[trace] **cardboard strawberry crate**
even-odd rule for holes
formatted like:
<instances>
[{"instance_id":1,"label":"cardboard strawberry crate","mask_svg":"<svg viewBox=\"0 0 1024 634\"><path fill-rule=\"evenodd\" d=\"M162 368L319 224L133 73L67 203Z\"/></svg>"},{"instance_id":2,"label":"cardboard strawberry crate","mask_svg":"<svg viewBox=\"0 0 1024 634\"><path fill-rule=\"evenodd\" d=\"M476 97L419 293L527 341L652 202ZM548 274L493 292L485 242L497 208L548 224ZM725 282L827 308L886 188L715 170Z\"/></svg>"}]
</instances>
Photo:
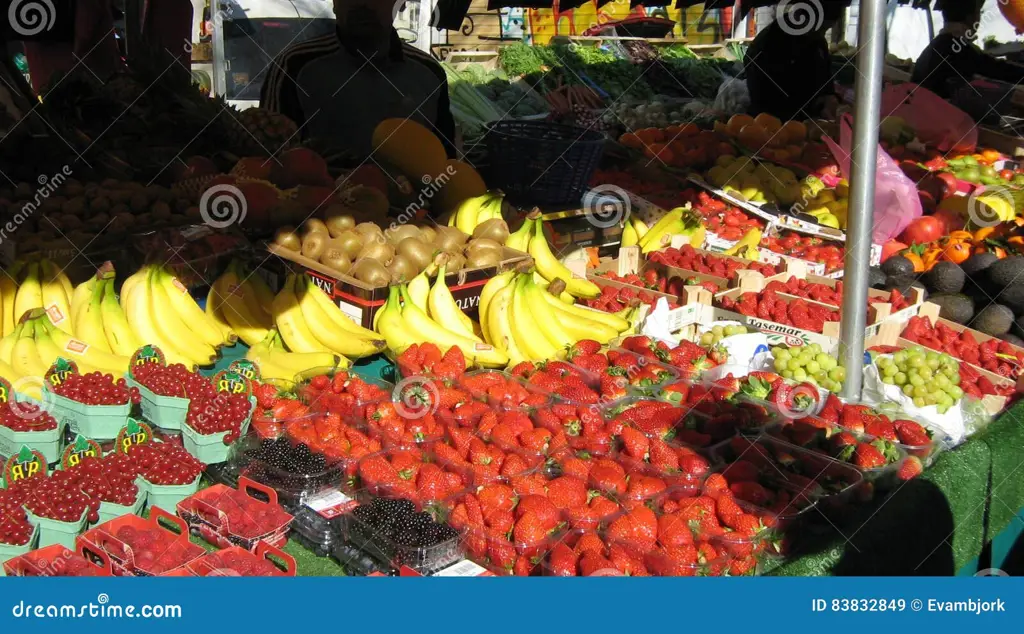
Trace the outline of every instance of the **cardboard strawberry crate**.
<instances>
[{"instance_id":1,"label":"cardboard strawberry crate","mask_svg":"<svg viewBox=\"0 0 1024 634\"><path fill-rule=\"evenodd\" d=\"M766 277L756 271L746 271L746 267L750 265L752 261L733 256L729 256L702 249L695 249L697 254L718 259L732 260L742 263L744 268L737 271L737 275L734 281L723 277L653 261L649 258L640 258L637 262L636 272L651 269L669 279L676 277L688 278L695 277L702 280L715 282L720 288L725 289L738 286L744 277ZM777 262L762 261L761 264L771 264L776 266L777 274L790 271L798 275L804 274L807 270L796 265L791 270L788 263L782 266ZM624 253L620 252L620 259L624 257ZM776 276L769 276L770 280Z\"/></svg>"},{"instance_id":2,"label":"cardboard strawberry crate","mask_svg":"<svg viewBox=\"0 0 1024 634\"><path fill-rule=\"evenodd\" d=\"M844 275L844 269L840 269L830 273L826 272L824 264L798 258L793 256L781 254L763 247L759 247L759 256L761 261L770 264L779 264L785 266L787 270L797 270L793 267L804 267L809 274L816 275L833 279L841 279ZM869 264L877 267L881 258L881 245L871 244Z\"/></svg>"},{"instance_id":3,"label":"cardboard strawberry crate","mask_svg":"<svg viewBox=\"0 0 1024 634\"><path fill-rule=\"evenodd\" d=\"M203 555L205 551L202 547L190 542L188 528L184 521L157 507L151 507L148 519L133 515L125 515L97 526L78 536L75 546L88 558L105 556L109 558L114 576L155 576L181 568Z\"/></svg>"},{"instance_id":4,"label":"cardboard strawberry crate","mask_svg":"<svg viewBox=\"0 0 1024 634\"><path fill-rule=\"evenodd\" d=\"M176 508L178 516L186 522L191 533L200 535L207 542L223 548L239 546L253 553L260 541L282 548L287 542L287 536L293 517L279 506L276 490L240 476L236 490L220 483L202 490L179 503Z\"/></svg>"},{"instance_id":5,"label":"cardboard strawberry crate","mask_svg":"<svg viewBox=\"0 0 1024 634\"><path fill-rule=\"evenodd\" d=\"M285 268L304 273L332 299L355 322L367 328L372 328L374 315L387 302L388 286L373 287L352 277L329 268L297 253L269 243L266 250L282 259ZM446 274L445 281L459 306L467 314L473 314L479 305L480 293L486 282L496 275L512 268L529 257L520 251L504 248L501 261L495 266L468 268ZM284 280L281 273L274 277Z\"/></svg>"},{"instance_id":6,"label":"cardboard strawberry crate","mask_svg":"<svg viewBox=\"0 0 1024 634\"><path fill-rule=\"evenodd\" d=\"M259 542L254 553L239 547L231 547L218 551L205 554L189 563L186 567L193 575L202 577L217 576L295 576L297 567L295 559L278 548L265 542Z\"/></svg>"},{"instance_id":7,"label":"cardboard strawberry crate","mask_svg":"<svg viewBox=\"0 0 1024 634\"><path fill-rule=\"evenodd\" d=\"M3 572L8 576L41 577L84 577L113 576L110 560L105 553L101 552L87 554L73 551L60 544L54 544L8 560L3 565Z\"/></svg>"},{"instance_id":8,"label":"cardboard strawberry crate","mask_svg":"<svg viewBox=\"0 0 1024 634\"><path fill-rule=\"evenodd\" d=\"M968 332L979 344L997 338L948 320L939 317L940 306L929 302L924 302L920 308L918 316L928 319L934 327L941 324L959 333ZM1011 377L1006 377L986 369L978 365L961 360L960 363L967 363L973 371L983 376L997 386L1014 386L1014 394L1024 394L1024 366L1017 365L1014 360L1003 359L1015 366L1016 373ZM993 395L986 395L982 400L983 409L989 414L994 415L1003 411L1012 397ZM902 333L906 325L906 321L901 326L900 332L888 341L882 342L882 345L891 345L901 348L906 348L917 346L933 349L926 345L903 338ZM1024 349L1010 344L1014 351L1024 354Z\"/></svg>"},{"instance_id":9,"label":"cardboard strawberry crate","mask_svg":"<svg viewBox=\"0 0 1024 634\"><path fill-rule=\"evenodd\" d=\"M708 324L724 320L736 321L746 326L767 333L769 345L779 345L796 346L817 343L829 354L835 354L838 350L841 330L839 321L825 322L822 334L755 317L750 317L712 305L710 301L704 305L699 317L699 323ZM895 340L901 328L900 323L884 321L877 322L878 314L872 306L869 310L869 324L865 337L865 346L885 345ZM745 291L741 289L733 289L715 298L728 297L735 300ZM797 299L789 296L779 295L779 300L789 303ZM838 312L838 308L820 304Z\"/></svg>"}]
</instances>

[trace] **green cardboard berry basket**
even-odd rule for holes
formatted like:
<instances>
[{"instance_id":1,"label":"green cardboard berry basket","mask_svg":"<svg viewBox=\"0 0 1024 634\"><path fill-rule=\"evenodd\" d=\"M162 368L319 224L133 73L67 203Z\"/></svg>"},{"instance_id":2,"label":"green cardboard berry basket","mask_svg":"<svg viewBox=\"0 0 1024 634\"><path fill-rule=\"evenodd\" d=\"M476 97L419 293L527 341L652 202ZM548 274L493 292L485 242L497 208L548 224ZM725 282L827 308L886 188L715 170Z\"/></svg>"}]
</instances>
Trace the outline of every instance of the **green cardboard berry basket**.
<instances>
[{"instance_id":1,"label":"green cardboard berry basket","mask_svg":"<svg viewBox=\"0 0 1024 634\"><path fill-rule=\"evenodd\" d=\"M147 501L148 493L137 481L138 492L135 503L131 505L121 505L114 503L102 501L99 507L97 525L127 514L141 515Z\"/></svg>"},{"instance_id":2,"label":"green cardboard berry basket","mask_svg":"<svg viewBox=\"0 0 1024 634\"><path fill-rule=\"evenodd\" d=\"M207 465L225 462L230 458L231 446L224 443L224 438L230 432L219 432L211 434L201 434L186 424L181 426L181 437L184 448L197 459ZM240 427L239 438L244 437L248 430L256 404L256 400L250 396L250 410L249 415Z\"/></svg>"},{"instance_id":3,"label":"green cardboard berry basket","mask_svg":"<svg viewBox=\"0 0 1024 634\"><path fill-rule=\"evenodd\" d=\"M61 441L66 425L60 416L53 416L59 422L54 430L17 432L6 427L0 426L0 456L9 457L16 454L23 446L27 446L31 449L42 454L48 465L59 461L61 457Z\"/></svg>"},{"instance_id":4,"label":"green cardboard berry basket","mask_svg":"<svg viewBox=\"0 0 1024 634\"><path fill-rule=\"evenodd\" d=\"M14 558L25 554L36 549L39 538L40 528L36 523L32 535L27 543L23 545L13 545L0 543L0 564ZM0 565L0 576L5 576L5 569Z\"/></svg>"},{"instance_id":5,"label":"green cardboard berry basket","mask_svg":"<svg viewBox=\"0 0 1024 634\"><path fill-rule=\"evenodd\" d=\"M74 433L98 441L113 440L127 423L132 407L131 402L121 405L108 406L104 405L94 406L83 404L55 393L44 387L43 398L44 404L58 420L59 424L66 422Z\"/></svg>"},{"instance_id":6,"label":"green cardboard berry basket","mask_svg":"<svg viewBox=\"0 0 1024 634\"><path fill-rule=\"evenodd\" d=\"M180 430L184 426L190 402L189 398L164 396L156 394L148 388L134 380L131 376L125 376L125 382L130 387L136 387L139 391L141 399L141 408L143 417L146 421L166 430Z\"/></svg>"},{"instance_id":7,"label":"green cardboard berry basket","mask_svg":"<svg viewBox=\"0 0 1024 634\"><path fill-rule=\"evenodd\" d=\"M83 511L81 518L74 522L65 522L37 516L26 510L30 522L38 526L39 530L39 535L37 547L42 548L55 544L60 544L69 549L74 551L76 538L87 526L88 508Z\"/></svg>"},{"instance_id":8,"label":"green cardboard berry basket","mask_svg":"<svg viewBox=\"0 0 1024 634\"><path fill-rule=\"evenodd\" d=\"M201 472L191 483L180 485L159 485L151 483L141 475L136 479L141 492L145 491L147 504L151 507L176 508L178 503L192 495L198 490L202 474Z\"/></svg>"}]
</instances>

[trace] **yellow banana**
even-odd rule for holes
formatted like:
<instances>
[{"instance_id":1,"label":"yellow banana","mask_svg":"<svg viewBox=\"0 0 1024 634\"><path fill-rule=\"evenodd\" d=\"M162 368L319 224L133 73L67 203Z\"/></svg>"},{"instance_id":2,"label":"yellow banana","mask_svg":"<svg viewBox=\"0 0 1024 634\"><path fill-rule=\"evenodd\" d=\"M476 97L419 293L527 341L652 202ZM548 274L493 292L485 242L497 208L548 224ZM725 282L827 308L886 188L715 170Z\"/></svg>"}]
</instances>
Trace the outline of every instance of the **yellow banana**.
<instances>
[{"instance_id":1,"label":"yellow banana","mask_svg":"<svg viewBox=\"0 0 1024 634\"><path fill-rule=\"evenodd\" d=\"M61 277L63 273L49 260L45 259L40 262L41 272L42 306L46 309L50 317L51 322L68 334L73 334L73 317L70 307L70 296L66 290Z\"/></svg>"},{"instance_id":2,"label":"yellow banana","mask_svg":"<svg viewBox=\"0 0 1024 634\"><path fill-rule=\"evenodd\" d=\"M117 378L124 374L128 369L130 362L130 357L105 352L84 342L73 338L61 331L44 319L42 327L48 330L55 344L61 351L62 356L82 362L103 372L112 374Z\"/></svg>"},{"instance_id":3,"label":"yellow banana","mask_svg":"<svg viewBox=\"0 0 1024 634\"><path fill-rule=\"evenodd\" d=\"M313 301L318 304L339 327L350 332L359 338L379 341L380 337L377 332L361 326L341 312L340 308L331 300L323 290L308 278L304 278L305 284L304 293L310 295Z\"/></svg>"},{"instance_id":4,"label":"yellow banana","mask_svg":"<svg viewBox=\"0 0 1024 634\"><path fill-rule=\"evenodd\" d=\"M158 267L153 267L147 280L150 314L157 330L165 340L174 341L177 347L198 365L205 366L214 363L217 356L215 348L198 337L185 318L176 311L165 286L157 281L163 271Z\"/></svg>"},{"instance_id":5,"label":"yellow banana","mask_svg":"<svg viewBox=\"0 0 1024 634\"><path fill-rule=\"evenodd\" d=\"M413 334L411 329L403 318L400 303L400 292L397 286L392 285L389 289L388 300L375 316L375 328L385 339L390 350L396 354L400 354L411 345L421 343Z\"/></svg>"},{"instance_id":6,"label":"yellow banana","mask_svg":"<svg viewBox=\"0 0 1024 634\"><path fill-rule=\"evenodd\" d=\"M512 270L508 270L493 277L486 283L481 291L480 302L478 308L478 312L481 330L485 335L488 331L489 312L488 308L495 295L503 288L508 285L516 273Z\"/></svg>"},{"instance_id":7,"label":"yellow banana","mask_svg":"<svg viewBox=\"0 0 1024 634\"><path fill-rule=\"evenodd\" d=\"M653 241L660 244L662 236L666 235L673 226L682 219L685 209L680 206L669 211L650 228L638 243L641 247L645 247Z\"/></svg>"},{"instance_id":8,"label":"yellow banana","mask_svg":"<svg viewBox=\"0 0 1024 634\"><path fill-rule=\"evenodd\" d=\"M524 295L523 299L525 307L531 314L537 324L540 331L549 342L559 351L563 351L578 340L570 336L562 326L559 318L552 307L540 296L546 292L537 285L531 275L526 275L523 289Z\"/></svg>"},{"instance_id":9,"label":"yellow banana","mask_svg":"<svg viewBox=\"0 0 1024 634\"><path fill-rule=\"evenodd\" d=\"M635 232L637 233L638 239L642 239L646 235L649 230L649 227L642 220L635 216L631 215L629 219L629 223L633 226Z\"/></svg>"},{"instance_id":10,"label":"yellow banana","mask_svg":"<svg viewBox=\"0 0 1024 634\"><path fill-rule=\"evenodd\" d=\"M368 331L369 337L356 333L357 326L336 307L330 301L306 276L302 275L296 282L296 293L303 317L315 338L330 351L352 358L361 358L380 353L386 346L386 342L375 333ZM320 293L328 304L326 308L315 300L315 293ZM352 326L347 326L344 322L348 322Z\"/></svg>"},{"instance_id":11,"label":"yellow banana","mask_svg":"<svg viewBox=\"0 0 1024 634\"><path fill-rule=\"evenodd\" d=\"M222 303L216 297L214 289L215 284L211 284L206 298L205 311L208 316L215 324L221 332L225 340L231 342L237 341L238 337L234 332L224 316Z\"/></svg>"},{"instance_id":12,"label":"yellow banana","mask_svg":"<svg viewBox=\"0 0 1024 634\"><path fill-rule=\"evenodd\" d=\"M529 244L529 252L535 262L537 269L544 278L550 282L561 279L565 282L566 286L565 290L572 296L586 298L592 298L600 296L600 288L588 280L575 277L551 252L543 232L542 223L538 221L535 225L534 233Z\"/></svg>"},{"instance_id":13,"label":"yellow banana","mask_svg":"<svg viewBox=\"0 0 1024 634\"><path fill-rule=\"evenodd\" d=\"M408 284L408 291L410 298L419 308L425 312L429 311L428 304L428 300L431 286L429 277L436 272L430 268L434 265L431 264L412 279Z\"/></svg>"},{"instance_id":14,"label":"yellow banana","mask_svg":"<svg viewBox=\"0 0 1024 634\"><path fill-rule=\"evenodd\" d=\"M555 358L559 349L547 339L540 328L526 301L526 283L529 279L529 274L522 274L516 278L512 299L510 321L515 340L517 346L529 360L536 361Z\"/></svg>"},{"instance_id":15,"label":"yellow banana","mask_svg":"<svg viewBox=\"0 0 1024 634\"><path fill-rule=\"evenodd\" d=\"M196 364L194 360L176 345L174 341L166 340L154 325L150 309L150 289L147 279L150 273L150 267L146 266L124 281L120 297L121 305L130 326L137 335L140 341L159 347L164 354L169 364L180 363L192 369Z\"/></svg>"},{"instance_id":16,"label":"yellow banana","mask_svg":"<svg viewBox=\"0 0 1024 634\"><path fill-rule=\"evenodd\" d=\"M636 246L639 241L639 236L632 222L627 220L624 227L621 238L621 247L629 247Z\"/></svg>"},{"instance_id":17,"label":"yellow banana","mask_svg":"<svg viewBox=\"0 0 1024 634\"><path fill-rule=\"evenodd\" d=\"M0 336L6 336L13 333L17 322L14 315L17 291L18 287L12 272L0 271Z\"/></svg>"},{"instance_id":18,"label":"yellow banana","mask_svg":"<svg viewBox=\"0 0 1024 634\"><path fill-rule=\"evenodd\" d=\"M42 360L37 350L34 338L34 328L32 322L26 322L20 332L19 336L12 349L12 356L10 364L21 377L44 377L49 366Z\"/></svg>"},{"instance_id":19,"label":"yellow banana","mask_svg":"<svg viewBox=\"0 0 1024 634\"><path fill-rule=\"evenodd\" d=\"M110 277L106 282L100 302L103 329L110 352L116 355L130 357L143 345L136 334L130 326L123 310L118 302L114 287L114 278Z\"/></svg>"},{"instance_id":20,"label":"yellow banana","mask_svg":"<svg viewBox=\"0 0 1024 634\"><path fill-rule=\"evenodd\" d=\"M151 283L162 288L162 292L168 299L169 308L175 312L194 334L201 341L212 348L216 348L226 343L223 333L198 305L191 296L187 288L164 267L156 268Z\"/></svg>"},{"instance_id":21,"label":"yellow banana","mask_svg":"<svg viewBox=\"0 0 1024 634\"><path fill-rule=\"evenodd\" d=\"M408 297L406 289L404 285L399 289L403 299L402 318L411 329L415 337L421 342L432 342L445 350L456 344L463 352L467 359L473 358L478 364L488 367L505 367L509 361L507 355L491 346L458 334L451 331L433 321L427 314L414 305Z\"/></svg>"},{"instance_id":22,"label":"yellow banana","mask_svg":"<svg viewBox=\"0 0 1024 634\"><path fill-rule=\"evenodd\" d=\"M21 320L25 313L35 308L43 307L42 289L40 279L40 265L37 263L28 264L25 278L22 282L17 291L13 316L14 320Z\"/></svg>"},{"instance_id":23,"label":"yellow banana","mask_svg":"<svg viewBox=\"0 0 1024 634\"><path fill-rule=\"evenodd\" d=\"M270 310L275 294L260 275L253 271L251 274L246 274L244 278L251 287L254 292L257 303L268 319L272 320L272 316Z\"/></svg>"},{"instance_id":24,"label":"yellow banana","mask_svg":"<svg viewBox=\"0 0 1024 634\"><path fill-rule=\"evenodd\" d=\"M497 194L493 192L488 192L484 194L464 200L459 206L454 214L455 222L454 226L467 235L472 235L475 228L481 221L480 216L485 207L491 203Z\"/></svg>"},{"instance_id":25,"label":"yellow banana","mask_svg":"<svg viewBox=\"0 0 1024 634\"><path fill-rule=\"evenodd\" d=\"M505 242L506 247L523 252L528 252L530 240L534 229L535 220L527 218L519 229L509 235Z\"/></svg>"},{"instance_id":26,"label":"yellow banana","mask_svg":"<svg viewBox=\"0 0 1024 634\"><path fill-rule=\"evenodd\" d=\"M564 327L568 326L570 319L583 320L584 326L589 327L594 324L608 328L616 332L621 332L630 326L627 321L616 315L576 305L565 304L549 292L543 294L546 302L556 310L556 314L560 317Z\"/></svg>"},{"instance_id":27,"label":"yellow banana","mask_svg":"<svg viewBox=\"0 0 1024 634\"><path fill-rule=\"evenodd\" d=\"M11 333L0 339L0 362L3 362L9 365L12 363L12 351L15 343L19 337L22 328L22 324L17 324Z\"/></svg>"},{"instance_id":28,"label":"yellow banana","mask_svg":"<svg viewBox=\"0 0 1024 634\"><path fill-rule=\"evenodd\" d=\"M437 323L444 324L447 329L478 342L483 342L474 332L474 325L471 319L463 313L446 285L445 280L446 265L442 264L439 268L437 276L428 296L429 316Z\"/></svg>"},{"instance_id":29,"label":"yellow banana","mask_svg":"<svg viewBox=\"0 0 1024 634\"><path fill-rule=\"evenodd\" d=\"M509 365L513 366L527 359L518 345L511 327L510 314L512 297L515 290L515 284L509 283L496 292L488 305L488 342L506 353L509 358Z\"/></svg>"},{"instance_id":30,"label":"yellow banana","mask_svg":"<svg viewBox=\"0 0 1024 634\"><path fill-rule=\"evenodd\" d=\"M80 309L75 322L74 337L100 350L108 353L112 351L105 330L102 309L102 300L106 287L111 284L112 280L104 279L92 285L92 291L88 300Z\"/></svg>"},{"instance_id":31,"label":"yellow banana","mask_svg":"<svg viewBox=\"0 0 1024 634\"><path fill-rule=\"evenodd\" d=\"M49 330L41 323L33 323L35 346L41 360L48 368L54 364L58 358L62 357L66 359L75 361L78 366L79 372L83 374L101 370L84 360L62 350L57 346L52 337Z\"/></svg>"},{"instance_id":32,"label":"yellow banana","mask_svg":"<svg viewBox=\"0 0 1024 634\"><path fill-rule=\"evenodd\" d=\"M278 330L288 349L293 352L330 352L314 335L302 314L302 310L295 292L296 280L296 274L290 273L287 278L283 287L272 302L272 310Z\"/></svg>"},{"instance_id":33,"label":"yellow banana","mask_svg":"<svg viewBox=\"0 0 1024 634\"><path fill-rule=\"evenodd\" d=\"M88 305L94 287L97 283L98 277L98 273L91 276L85 281L80 284L73 290L70 307L73 321L73 324L77 324L80 318L80 314L84 306Z\"/></svg>"},{"instance_id":34,"label":"yellow banana","mask_svg":"<svg viewBox=\"0 0 1024 634\"><path fill-rule=\"evenodd\" d=\"M241 283L233 268L229 267L227 271L217 279L211 288L212 308L215 313L223 315L233 331L249 346L254 346L266 338L273 323L267 321L263 310L256 306L251 306L247 298L252 292L246 283Z\"/></svg>"},{"instance_id":35,"label":"yellow banana","mask_svg":"<svg viewBox=\"0 0 1024 634\"><path fill-rule=\"evenodd\" d=\"M682 219L678 219L661 229L658 234L641 246L641 252L645 254L670 246L672 236L683 232L686 227ZM652 230L648 235L654 235Z\"/></svg>"},{"instance_id":36,"label":"yellow banana","mask_svg":"<svg viewBox=\"0 0 1024 634\"><path fill-rule=\"evenodd\" d=\"M280 336L276 329L272 329L264 340L249 349L246 358L259 364L261 376L266 379L293 381L299 375L312 370L323 371L339 367L348 367L348 361L343 357L330 353L295 353L286 351L280 341Z\"/></svg>"},{"instance_id":37,"label":"yellow banana","mask_svg":"<svg viewBox=\"0 0 1024 634\"><path fill-rule=\"evenodd\" d=\"M12 384L22 377L7 362L0 360L0 377L5 379ZM12 395L8 394L8 399L12 399Z\"/></svg>"}]
</instances>

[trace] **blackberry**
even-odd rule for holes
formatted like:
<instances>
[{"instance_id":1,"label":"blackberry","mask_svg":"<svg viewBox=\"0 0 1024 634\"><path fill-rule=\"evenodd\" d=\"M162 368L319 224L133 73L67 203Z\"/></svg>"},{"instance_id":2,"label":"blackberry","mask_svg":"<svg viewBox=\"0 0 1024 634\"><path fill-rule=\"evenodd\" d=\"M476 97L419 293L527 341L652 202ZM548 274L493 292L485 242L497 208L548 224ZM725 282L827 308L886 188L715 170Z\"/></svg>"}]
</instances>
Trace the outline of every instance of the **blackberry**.
<instances>
[{"instance_id":1,"label":"blackberry","mask_svg":"<svg viewBox=\"0 0 1024 634\"><path fill-rule=\"evenodd\" d=\"M459 537L459 533L454 528L447 524L439 524L440 528L438 532L438 539L437 543L445 542Z\"/></svg>"},{"instance_id":2,"label":"blackberry","mask_svg":"<svg viewBox=\"0 0 1024 634\"><path fill-rule=\"evenodd\" d=\"M369 526L377 527L382 516L377 510L367 505L361 505L352 510L352 515Z\"/></svg>"},{"instance_id":3,"label":"blackberry","mask_svg":"<svg viewBox=\"0 0 1024 634\"><path fill-rule=\"evenodd\" d=\"M377 497L371 502L371 506L386 515L392 516L396 518L401 516L412 515L416 512L414 503L407 499L389 498L381 498Z\"/></svg>"},{"instance_id":4,"label":"blackberry","mask_svg":"<svg viewBox=\"0 0 1024 634\"><path fill-rule=\"evenodd\" d=\"M399 530L394 539L396 544L404 546L420 546L422 538L419 530L412 527L406 526Z\"/></svg>"}]
</instances>

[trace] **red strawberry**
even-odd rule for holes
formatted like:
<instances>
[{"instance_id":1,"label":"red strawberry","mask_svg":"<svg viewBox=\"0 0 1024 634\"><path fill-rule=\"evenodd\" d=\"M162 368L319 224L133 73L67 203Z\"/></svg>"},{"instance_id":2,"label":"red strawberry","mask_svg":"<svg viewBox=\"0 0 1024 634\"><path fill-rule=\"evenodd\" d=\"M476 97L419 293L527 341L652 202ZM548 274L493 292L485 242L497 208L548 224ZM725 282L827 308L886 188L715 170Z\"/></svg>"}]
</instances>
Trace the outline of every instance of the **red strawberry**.
<instances>
[{"instance_id":1,"label":"red strawberry","mask_svg":"<svg viewBox=\"0 0 1024 634\"><path fill-rule=\"evenodd\" d=\"M620 439L623 444L623 448L626 454L637 460L647 460L650 443L646 435L636 429L625 427L620 434Z\"/></svg>"},{"instance_id":2,"label":"red strawberry","mask_svg":"<svg viewBox=\"0 0 1024 634\"><path fill-rule=\"evenodd\" d=\"M897 475L898 478L905 481L913 478L920 474L923 470L923 466L920 460L917 456L908 456L901 464L898 470Z\"/></svg>"},{"instance_id":3,"label":"red strawberry","mask_svg":"<svg viewBox=\"0 0 1024 634\"><path fill-rule=\"evenodd\" d=\"M573 550L563 543L559 543L554 546L548 556L548 567L549 571L552 576L577 576L577 563L578 559L577 555Z\"/></svg>"},{"instance_id":4,"label":"red strawberry","mask_svg":"<svg viewBox=\"0 0 1024 634\"><path fill-rule=\"evenodd\" d=\"M548 498L554 506L560 509L566 509L578 507L587 504L587 491L585 482L573 476L565 475L547 482L546 488Z\"/></svg>"},{"instance_id":5,"label":"red strawberry","mask_svg":"<svg viewBox=\"0 0 1024 634\"><path fill-rule=\"evenodd\" d=\"M532 512L527 512L517 521L513 530L513 538L517 550L521 555L530 556L537 554L547 538L550 529L546 528L544 521Z\"/></svg>"}]
</instances>

